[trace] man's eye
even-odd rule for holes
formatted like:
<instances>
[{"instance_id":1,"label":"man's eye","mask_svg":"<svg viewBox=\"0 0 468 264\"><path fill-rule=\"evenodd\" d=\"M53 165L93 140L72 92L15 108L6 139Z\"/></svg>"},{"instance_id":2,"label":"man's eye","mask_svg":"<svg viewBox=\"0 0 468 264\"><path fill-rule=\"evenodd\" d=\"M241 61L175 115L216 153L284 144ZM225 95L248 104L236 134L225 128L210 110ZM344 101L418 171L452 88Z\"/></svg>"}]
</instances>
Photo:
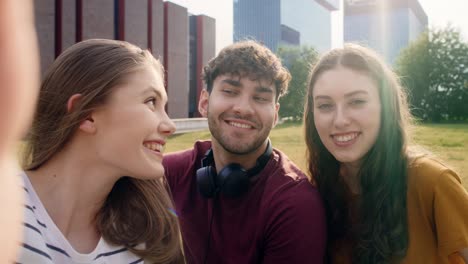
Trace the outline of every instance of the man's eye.
<instances>
[{"instance_id":1,"label":"man's eye","mask_svg":"<svg viewBox=\"0 0 468 264\"><path fill-rule=\"evenodd\" d=\"M254 97L254 100L261 102L268 102L269 100L269 99L264 97L260 97L256 96L258 97Z\"/></svg>"},{"instance_id":2,"label":"man's eye","mask_svg":"<svg viewBox=\"0 0 468 264\"><path fill-rule=\"evenodd\" d=\"M228 95L234 95L235 93L233 90L225 89L221 91L224 91L222 92Z\"/></svg>"}]
</instances>

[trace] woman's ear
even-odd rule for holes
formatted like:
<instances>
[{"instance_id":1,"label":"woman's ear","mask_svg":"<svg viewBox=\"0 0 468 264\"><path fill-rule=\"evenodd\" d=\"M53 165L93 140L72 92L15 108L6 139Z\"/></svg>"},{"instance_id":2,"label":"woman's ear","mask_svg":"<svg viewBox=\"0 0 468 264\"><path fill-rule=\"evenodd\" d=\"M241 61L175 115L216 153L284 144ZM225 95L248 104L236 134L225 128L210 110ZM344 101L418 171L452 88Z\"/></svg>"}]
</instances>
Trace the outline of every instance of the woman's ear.
<instances>
[{"instance_id":1,"label":"woman's ear","mask_svg":"<svg viewBox=\"0 0 468 264\"><path fill-rule=\"evenodd\" d=\"M95 123L92 117L90 116L88 117L80 123L79 129L82 131L86 133L94 134L96 132L96 128Z\"/></svg>"},{"instance_id":2,"label":"woman's ear","mask_svg":"<svg viewBox=\"0 0 468 264\"><path fill-rule=\"evenodd\" d=\"M79 129L84 132L87 133L95 133L96 129L95 124L93 118L90 116L83 120L80 124ZM83 98L81 94L74 94L68 99L67 106L67 112L70 113L73 111L80 102L82 98Z\"/></svg>"},{"instance_id":3,"label":"woman's ear","mask_svg":"<svg viewBox=\"0 0 468 264\"><path fill-rule=\"evenodd\" d=\"M80 94L74 94L68 99L67 104L67 113L71 113L76 106L81 101L82 97L82 95Z\"/></svg>"}]
</instances>

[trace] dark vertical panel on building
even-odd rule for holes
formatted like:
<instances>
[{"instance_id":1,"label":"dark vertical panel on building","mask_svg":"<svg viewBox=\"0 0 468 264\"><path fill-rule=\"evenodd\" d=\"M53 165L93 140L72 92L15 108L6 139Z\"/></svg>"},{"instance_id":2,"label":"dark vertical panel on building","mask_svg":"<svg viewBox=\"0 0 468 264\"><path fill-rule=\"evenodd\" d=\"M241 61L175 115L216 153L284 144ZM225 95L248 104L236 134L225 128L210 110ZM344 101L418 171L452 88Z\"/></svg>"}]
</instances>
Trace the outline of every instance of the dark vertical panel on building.
<instances>
[{"instance_id":1,"label":"dark vertical panel on building","mask_svg":"<svg viewBox=\"0 0 468 264\"><path fill-rule=\"evenodd\" d=\"M83 25L83 5L82 1L84 0L76 0L76 37L75 41L79 43L82 39L83 33L82 35Z\"/></svg>"},{"instance_id":2,"label":"dark vertical panel on building","mask_svg":"<svg viewBox=\"0 0 468 264\"><path fill-rule=\"evenodd\" d=\"M198 66L197 62L198 44L198 37L199 35L197 29L197 16L193 15L189 17L189 117L196 117L197 109L197 83L198 77L197 79Z\"/></svg>"},{"instance_id":3,"label":"dark vertical panel on building","mask_svg":"<svg viewBox=\"0 0 468 264\"><path fill-rule=\"evenodd\" d=\"M118 40L125 40L125 0L119 0L118 7Z\"/></svg>"},{"instance_id":4,"label":"dark vertical panel on building","mask_svg":"<svg viewBox=\"0 0 468 264\"><path fill-rule=\"evenodd\" d=\"M147 45L149 50L152 51L152 9L153 11L152 4L152 0L147 0Z\"/></svg>"},{"instance_id":5,"label":"dark vertical panel on building","mask_svg":"<svg viewBox=\"0 0 468 264\"><path fill-rule=\"evenodd\" d=\"M62 50L62 11L63 9L62 0L55 0L55 57L58 57Z\"/></svg>"}]
</instances>

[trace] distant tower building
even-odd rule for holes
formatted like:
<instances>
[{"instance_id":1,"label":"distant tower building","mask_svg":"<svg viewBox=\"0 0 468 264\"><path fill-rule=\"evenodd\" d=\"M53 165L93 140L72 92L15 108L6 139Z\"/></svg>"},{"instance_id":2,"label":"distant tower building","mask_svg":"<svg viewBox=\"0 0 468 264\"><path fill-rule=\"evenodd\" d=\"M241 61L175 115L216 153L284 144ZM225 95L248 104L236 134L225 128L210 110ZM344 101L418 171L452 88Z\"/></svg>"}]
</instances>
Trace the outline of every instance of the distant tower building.
<instances>
[{"instance_id":1,"label":"distant tower building","mask_svg":"<svg viewBox=\"0 0 468 264\"><path fill-rule=\"evenodd\" d=\"M299 46L300 44L300 32L291 28L287 26L282 24L281 27L281 38L280 45L288 45Z\"/></svg>"},{"instance_id":2,"label":"distant tower building","mask_svg":"<svg viewBox=\"0 0 468 264\"><path fill-rule=\"evenodd\" d=\"M375 50L383 55L387 62L393 64L400 51L419 36L427 27L428 23L428 18L418 0L345 0L344 11L344 42L350 42L359 43L369 47Z\"/></svg>"},{"instance_id":3,"label":"distant tower building","mask_svg":"<svg viewBox=\"0 0 468 264\"><path fill-rule=\"evenodd\" d=\"M280 4L281 0L234 0L233 14L234 22L234 42L247 39L254 39L261 42L274 51L276 50L281 38L281 33Z\"/></svg>"},{"instance_id":4,"label":"distant tower building","mask_svg":"<svg viewBox=\"0 0 468 264\"><path fill-rule=\"evenodd\" d=\"M257 39L275 52L280 44L297 45L311 45L319 51L325 51L330 49L332 45L331 41L332 39L331 12L340 9L339 0L234 0L234 41L246 39Z\"/></svg>"}]
</instances>

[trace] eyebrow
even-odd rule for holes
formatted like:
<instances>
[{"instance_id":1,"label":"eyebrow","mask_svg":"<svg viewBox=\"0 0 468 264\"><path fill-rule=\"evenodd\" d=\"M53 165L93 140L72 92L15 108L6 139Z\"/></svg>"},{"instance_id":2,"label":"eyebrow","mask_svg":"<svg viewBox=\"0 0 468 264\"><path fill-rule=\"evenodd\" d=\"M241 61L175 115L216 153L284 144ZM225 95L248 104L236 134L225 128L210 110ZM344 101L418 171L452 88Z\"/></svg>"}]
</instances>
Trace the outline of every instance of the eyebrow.
<instances>
[{"instance_id":1,"label":"eyebrow","mask_svg":"<svg viewBox=\"0 0 468 264\"><path fill-rule=\"evenodd\" d=\"M255 86L255 91L259 93L273 93L273 89L271 87L257 86L256 88ZM242 83L239 81L231 79L225 79L221 82L237 87L242 87Z\"/></svg>"},{"instance_id":2,"label":"eyebrow","mask_svg":"<svg viewBox=\"0 0 468 264\"><path fill-rule=\"evenodd\" d=\"M358 94L366 94L367 96L368 92L364 90L358 90L356 91L355 91L348 93L343 96L347 97L351 97ZM328 99L332 98L330 96L322 95L318 95L314 97L316 98L314 99Z\"/></svg>"},{"instance_id":3,"label":"eyebrow","mask_svg":"<svg viewBox=\"0 0 468 264\"><path fill-rule=\"evenodd\" d=\"M256 92L263 93L269 93L273 94L273 90L269 87L264 87L260 86L255 88Z\"/></svg>"},{"instance_id":4,"label":"eyebrow","mask_svg":"<svg viewBox=\"0 0 468 264\"><path fill-rule=\"evenodd\" d=\"M226 83L233 86L237 87L241 87L243 85L240 83L241 82L236 80L230 79L225 79L221 81L224 83Z\"/></svg>"}]
</instances>

